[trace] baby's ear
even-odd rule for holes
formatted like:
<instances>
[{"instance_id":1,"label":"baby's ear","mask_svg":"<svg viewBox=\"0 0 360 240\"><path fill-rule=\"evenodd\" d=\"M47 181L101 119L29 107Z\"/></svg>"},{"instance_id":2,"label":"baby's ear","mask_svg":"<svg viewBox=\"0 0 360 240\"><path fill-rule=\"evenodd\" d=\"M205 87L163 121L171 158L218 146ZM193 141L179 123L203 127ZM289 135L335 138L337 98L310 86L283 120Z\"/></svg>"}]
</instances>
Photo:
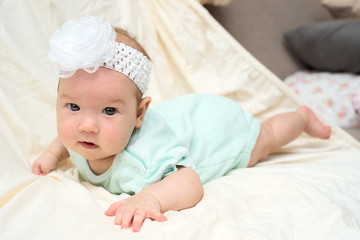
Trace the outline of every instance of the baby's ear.
<instances>
[{"instance_id":1,"label":"baby's ear","mask_svg":"<svg viewBox=\"0 0 360 240\"><path fill-rule=\"evenodd\" d=\"M143 120L143 119L148 108L152 99L150 98L152 97L145 97L143 98L142 98L139 104L139 107L137 113L136 125L134 126L137 128L141 127Z\"/></svg>"}]
</instances>

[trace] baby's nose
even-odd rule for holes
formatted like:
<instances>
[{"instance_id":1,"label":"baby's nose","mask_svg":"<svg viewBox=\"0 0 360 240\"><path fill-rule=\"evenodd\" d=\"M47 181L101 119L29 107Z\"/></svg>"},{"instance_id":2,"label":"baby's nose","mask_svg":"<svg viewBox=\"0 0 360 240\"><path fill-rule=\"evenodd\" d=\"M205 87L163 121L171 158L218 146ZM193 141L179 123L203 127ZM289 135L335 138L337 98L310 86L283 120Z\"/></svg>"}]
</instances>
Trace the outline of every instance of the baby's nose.
<instances>
[{"instance_id":1,"label":"baby's nose","mask_svg":"<svg viewBox=\"0 0 360 240\"><path fill-rule=\"evenodd\" d=\"M96 119L94 117L90 117L88 116L83 118L79 125L79 131L83 132L92 133L98 133L99 131L99 127L98 127Z\"/></svg>"}]
</instances>

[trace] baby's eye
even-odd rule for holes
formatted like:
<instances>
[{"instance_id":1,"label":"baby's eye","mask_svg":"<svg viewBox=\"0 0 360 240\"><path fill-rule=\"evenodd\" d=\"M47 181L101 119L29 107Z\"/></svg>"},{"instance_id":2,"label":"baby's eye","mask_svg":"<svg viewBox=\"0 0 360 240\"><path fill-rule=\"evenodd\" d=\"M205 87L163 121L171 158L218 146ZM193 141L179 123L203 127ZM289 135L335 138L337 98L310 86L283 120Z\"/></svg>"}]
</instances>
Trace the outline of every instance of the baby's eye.
<instances>
[{"instance_id":1,"label":"baby's eye","mask_svg":"<svg viewBox=\"0 0 360 240\"><path fill-rule=\"evenodd\" d=\"M67 104L68 109L70 109L72 111L79 111L80 109L80 107L76 104L72 103L68 103L70 104Z\"/></svg>"},{"instance_id":2,"label":"baby's eye","mask_svg":"<svg viewBox=\"0 0 360 240\"><path fill-rule=\"evenodd\" d=\"M115 114L117 111L115 108L111 107L105 107L107 108L103 109L102 113L103 113L110 116Z\"/></svg>"}]
</instances>

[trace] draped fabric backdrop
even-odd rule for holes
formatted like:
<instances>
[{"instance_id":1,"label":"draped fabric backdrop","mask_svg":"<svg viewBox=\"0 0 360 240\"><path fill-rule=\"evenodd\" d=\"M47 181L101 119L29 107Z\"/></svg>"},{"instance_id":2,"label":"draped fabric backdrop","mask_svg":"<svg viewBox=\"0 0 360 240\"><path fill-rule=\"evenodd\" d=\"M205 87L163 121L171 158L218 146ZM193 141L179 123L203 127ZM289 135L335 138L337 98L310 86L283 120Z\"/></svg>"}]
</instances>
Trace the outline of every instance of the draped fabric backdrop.
<instances>
[{"instance_id":1,"label":"draped fabric backdrop","mask_svg":"<svg viewBox=\"0 0 360 240\"><path fill-rule=\"evenodd\" d=\"M79 181L78 175L70 160L62 162L60 168L44 178L31 174L31 164L56 135L55 99L58 81L47 57L49 36L68 19L77 19L85 15L96 15L116 26L126 29L144 46L154 63L149 93L153 98L153 105L171 98L194 92L210 93L230 97L262 119L279 112L293 110L304 103L276 77L255 59L220 26L196 0L62 0L2 0L0 4L0 181L0 239L233 239L360 239L360 144L346 133L332 123L333 133L330 140L326 141L310 138L304 134L297 140L270 156L268 160L251 169L236 169L226 176L205 185L205 196L197 206L180 212L170 211L166 213L168 221L163 223L147 220L140 233L135 234L128 230L121 230L114 223L114 218L105 216L104 212L112 202L128 197L126 194L112 195L102 188Z\"/></svg>"}]
</instances>

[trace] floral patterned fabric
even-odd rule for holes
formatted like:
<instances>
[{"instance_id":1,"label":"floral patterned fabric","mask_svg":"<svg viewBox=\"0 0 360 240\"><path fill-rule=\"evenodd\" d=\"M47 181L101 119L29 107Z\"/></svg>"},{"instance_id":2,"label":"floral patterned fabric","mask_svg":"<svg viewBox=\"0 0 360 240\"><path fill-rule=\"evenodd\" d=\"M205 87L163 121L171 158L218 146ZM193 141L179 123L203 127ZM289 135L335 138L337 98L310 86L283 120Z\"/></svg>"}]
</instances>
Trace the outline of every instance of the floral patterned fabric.
<instances>
[{"instance_id":1,"label":"floral patterned fabric","mask_svg":"<svg viewBox=\"0 0 360 240\"><path fill-rule=\"evenodd\" d=\"M313 72L309 71L299 71L284 80L286 84L304 99L311 107L342 127L360 127L360 75L345 73Z\"/></svg>"}]
</instances>

